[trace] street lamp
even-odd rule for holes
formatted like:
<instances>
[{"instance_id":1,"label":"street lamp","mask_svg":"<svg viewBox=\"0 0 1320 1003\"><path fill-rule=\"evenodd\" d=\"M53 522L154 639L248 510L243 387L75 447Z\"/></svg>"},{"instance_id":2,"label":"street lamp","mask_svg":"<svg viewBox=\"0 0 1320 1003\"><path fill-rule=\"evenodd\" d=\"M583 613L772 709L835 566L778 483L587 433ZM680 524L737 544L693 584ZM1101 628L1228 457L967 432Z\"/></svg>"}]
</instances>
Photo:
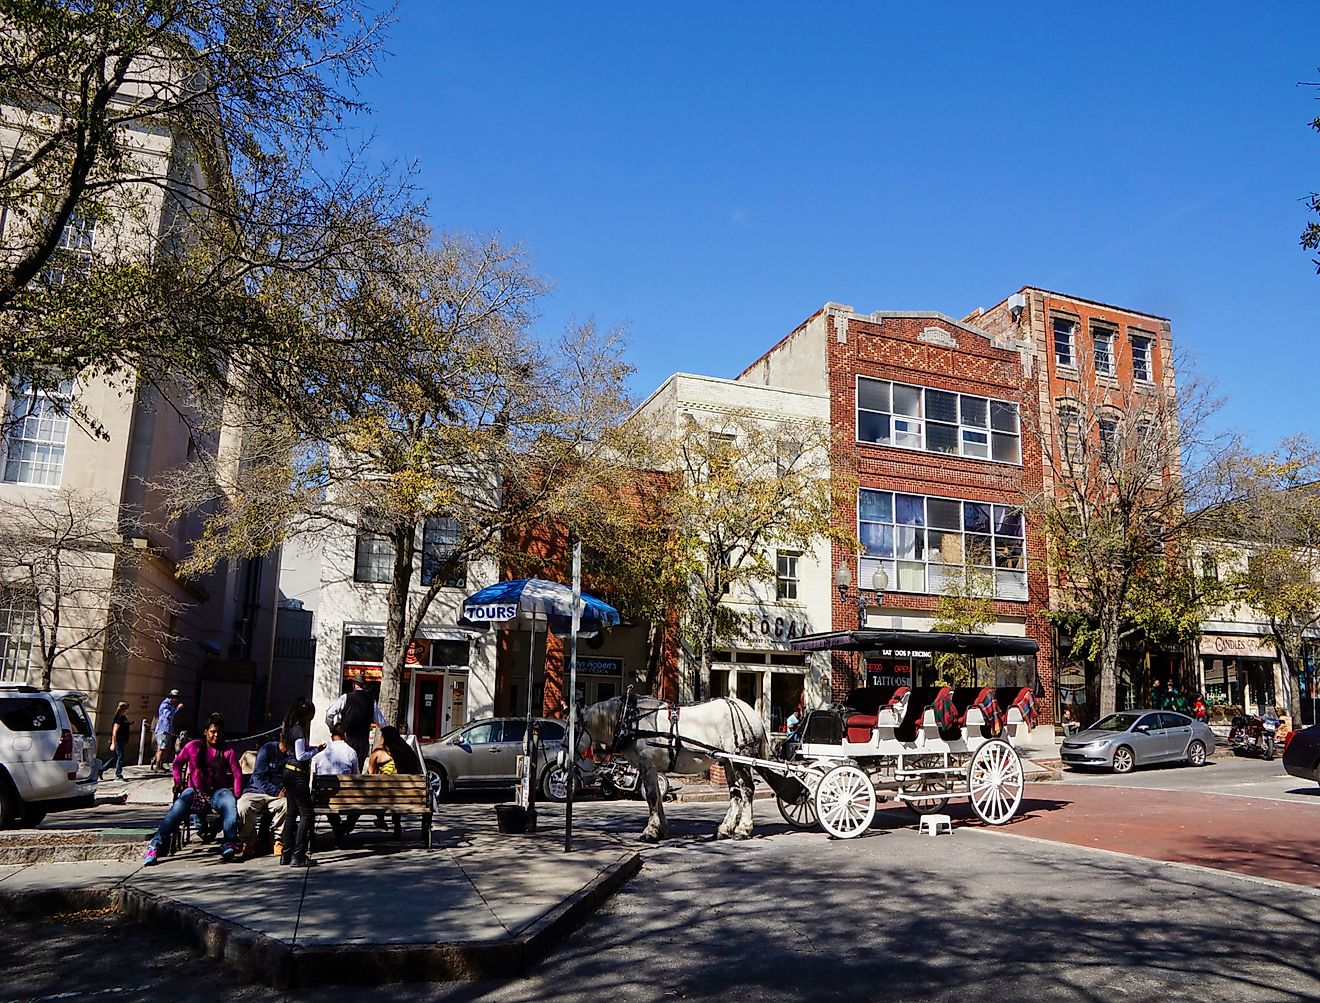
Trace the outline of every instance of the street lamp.
<instances>
[{"instance_id":1,"label":"street lamp","mask_svg":"<svg viewBox=\"0 0 1320 1003\"><path fill-rule=\"evenodd\" d=\"M849 590L852 584L852 571L847 561L840 563L835 578L841 601L846 604L851 599L855 604L858 617L858 629L864 628L866 619L866 601L861 587L854 596L849 597ZM871 578L871 591L875 592L878 605L883 605L883 593L888 587L888 577L882 565L877 567Z\"/></svg>"}]
</instances>

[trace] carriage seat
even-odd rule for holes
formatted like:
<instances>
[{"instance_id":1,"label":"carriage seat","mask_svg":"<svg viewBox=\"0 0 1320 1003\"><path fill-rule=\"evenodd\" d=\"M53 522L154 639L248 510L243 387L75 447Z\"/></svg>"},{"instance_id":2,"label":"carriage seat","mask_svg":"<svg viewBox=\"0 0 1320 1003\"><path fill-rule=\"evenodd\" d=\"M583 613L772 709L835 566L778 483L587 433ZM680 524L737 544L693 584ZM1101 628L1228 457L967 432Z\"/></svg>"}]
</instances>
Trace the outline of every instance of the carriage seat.
<instances>
[{"instance_id":1,"label":"carriage seat","mask_svg":"<svg viewBox=\"0 0 1320 1003\"><path fill-rule=\"evenodd\" d=\"M906 706L900 722L895 731L895 738L905 742L912 742L916 740L917 735L923 724L927 709L931 707L942 688L936 687L917 687L909 692Z\"/></svg>"},{"instance_id":2,"label":"carriage seat","mask_svg":"<svg viewBox=\"0 0 1320 1003\"><path fill-rule=\"evenodd\" d=\"M886 703L877 707L875 714L854 713L848 716L846 724L846 734L848 743L862 743L870 741L871 732L878 726L896 727L901 722L909 690L908 686L899 686L894 691Z\"/></svg>"},{"instance_id":3,"label":"carriage seat","mask_svg":"<svg viewBox=\"0 0 1320 1003\"><path fill-rule=\"evenodd\" d=\"M1033 691L1028 687L1022 687L1015 690L1011 686L1003 691L1007 694L1013 694L1011 699L1000 699L999 704L1004 710L1008 726L1025 724L1028 729L1033 728L1037 725L1039 713Z\"/></svg>"}]
</instances>

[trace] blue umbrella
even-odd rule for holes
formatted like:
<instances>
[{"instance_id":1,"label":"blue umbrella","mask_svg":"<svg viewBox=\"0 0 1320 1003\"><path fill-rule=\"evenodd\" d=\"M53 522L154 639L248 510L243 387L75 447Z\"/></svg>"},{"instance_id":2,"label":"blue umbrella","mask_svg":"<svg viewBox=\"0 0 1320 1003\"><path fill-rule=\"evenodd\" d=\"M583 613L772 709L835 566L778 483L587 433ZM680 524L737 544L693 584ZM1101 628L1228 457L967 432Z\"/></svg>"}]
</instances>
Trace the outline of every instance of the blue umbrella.
<instances>
[{"instance_id":1,"label":"blue umbrella","mask_svg":"<svg viewBox=\"0 0 1320 1003\"><path fill-rule=\"evenodd\" d=\"M518 620L520 625L546 623L549 630L562 634L570 629L572 613L572 590L569 586L536 578L505 581L486 587L471 595L463 602L462 624L480 626ZM620 623L620 615L615 608L592 596L581 593L580 633L589 634Z\"/></svg>"}]
</instances>

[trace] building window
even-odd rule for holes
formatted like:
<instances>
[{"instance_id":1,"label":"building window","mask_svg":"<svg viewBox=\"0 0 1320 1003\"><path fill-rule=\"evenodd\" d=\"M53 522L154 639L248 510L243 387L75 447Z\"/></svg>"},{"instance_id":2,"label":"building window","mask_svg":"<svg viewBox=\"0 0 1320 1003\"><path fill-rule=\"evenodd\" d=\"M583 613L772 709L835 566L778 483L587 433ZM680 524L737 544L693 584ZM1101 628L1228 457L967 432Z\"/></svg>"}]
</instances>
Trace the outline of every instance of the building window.
<instances>
[{"instance_id":1,"label":"building window","mask_svg":"<svg viewBox=\"0 0 1320 1003\"><path fill-rule=\"evenodd\" d=\"M982 572L992 584L995 598L1025 600L1027 596L1025 557L1025 519L1021 508L989 503L861 489L858 498L858 533L864 549L858 568L860 579L866 582L878 566L883 567L895 591L940 594L962 580L967 567Z\"/></svg>"},{"instance_id":2,"label":"building window","mask_svg":"<svg viewBox=\"0 0 1320 1003\"><path fill-rule=\"evenodd\" d=\"M96 224L95 219L89 218L75 210L64 227L58 244L41 274L41 282L48 286L60 286L72 278L85 278L90 271Z\"/></svg>"},{"instance_id":3,"label":"building window","mask_svg":"<svg viewBox=\"0 0 1320 1003\"><path fill-rule=\"evenodd\" d=\"M28 384L17 385L10 392L8 418L11 428L6 447L3 479L7 483L58 487L61 483L69 421L68 410L74 382L66 379L55 392L37 391Z\"/></svg>"},{"instance_id":4,"label":"building window","mask_svg":"<svg viewBox=\"0 0 1320 1003\"><path fill-rule=\"evenodd\" d=\"M1070 319L1055 317L1052 322L1053 328L1054 350L1057 366L1066 367L1075 367L1075 340L1076 322Z\"/></svg>"},{"instance_id":5,"label":"building window","mask_svg":"<svg viewBox=\"0 0 1320 1003\"><path fill-rule=\"evenodd\" d=\"M1150 337L1134 335L1131 338L1133 370L1133 377L1135 381L1148 383L1152 381L1151 346L1153 341Z\"/></svg>"},{"instance_id":6,"label":"building window","mask_svg":"<svg viewBox=\"0 0 1320 1003\"><path fill-rule=\"evenodd\" d=\"M461 539L461 526L458 520L449 517L433 516L425 520L423 531L422 562L421 570L422 584L429 587L444 570ZM461 561L442 582L444 586L459 588L466 587L466 566Z\"/></svg>"},{"instance_id":7,"label":"building window","mask_svg":"<svg viewBox=\"0 0 1320 1003\"><path fill-rule=\"evenodd\" d=\"M19 592L7 591L0 594L0 682L26 683L35 631L35 610L33 604Z\"/></svg>"},{"instance_id":8,"label":"building window","mask_svg":"<svg viewBox=\"0 0 1320 1003\"><path fill-rule=\"evenodd\" d=\"M857 437L860 442L1016 464L1021 462L1020 434L1018 405L1006 401L864 377L857 377Z\"/></svg>"},{"instance_id":9,"label":"building window","mask_svg":"<svg viewBox=\"0 0 1320 1003\"><path fill-rule=\"evenodd\" d=\"M356 541L354 580L358 582L373 583L388 583L392 581L394 568L395 552L392 541L381 534L359 529Z\"/></svg>"},{"instance_id":10,"label":"building window","mask_svg":"<svg viewBox=\"0 0 1320 1003\"><path fill-rule=\"evenodd\" d=\"M798 572L799 552L791 551L778 551L776 558L776 600L797 600L799 583Z\"/></svg>"},{"instance_id":11,"label":"building window","mask_svg":"<svg viewBox=\"0 0 1320 1003\"><path fill-rule=\"evenodd\" d=\"M1114 332L1106 328L1092 327L1093 356L1095 372L1099 375L1112 376L1114 372L1114 359L1113 354Z\"/></svg>"},{"instance_id":12,"label":"building window","mask_svg":"<svg viewBox=\"0 0 1320 1003\"><path fill-rule=\"evenodd\" d=\"M1202 574L1205 581L1210 582L1219 582L1219 570L1216 557L1209 553L1205 553L1202 557Z\"/></svg>"},{"instance_id":13,"label":"building window","mask_svg":"<svg viewBox=\"0 0 1320 1003\"><path fill-rule=\"evenodd\" d=\"M1118 424L1117 420L1112 418L1101 418L1098 423L1102 462L1110 463L1117 457Z\"/></svg>"}]
</instances>

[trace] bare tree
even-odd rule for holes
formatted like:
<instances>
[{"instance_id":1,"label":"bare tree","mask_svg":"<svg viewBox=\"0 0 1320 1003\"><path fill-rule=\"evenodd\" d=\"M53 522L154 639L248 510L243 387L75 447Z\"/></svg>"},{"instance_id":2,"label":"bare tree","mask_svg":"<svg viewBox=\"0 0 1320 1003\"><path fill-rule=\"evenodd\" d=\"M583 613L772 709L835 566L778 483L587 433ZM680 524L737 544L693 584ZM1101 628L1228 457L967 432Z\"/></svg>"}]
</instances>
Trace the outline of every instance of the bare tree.
<instances>
[{"instance_id":1,"label":"bare tree","mask_svg":"<svg viewBox=\"0 0 1320 1003\"><path fill-rule=\"evenodd\" d=\"M1024 504L1044 524L1058 600L1051 614L1066 621L1074 633L1074 650L1098 662L1100 679L1099 711L1102 716L1114 711L1120 643L1126 638L1162 622L1197 623L1208 598L1180 587L1189 581L1189 562L1205 514L1226 498L1230 488L1229 469L1238 449L1234 435L1217 430L1214 420L1221 404L1211 388L1185 374L1175 397L1172 384L1117 387L1083 377L1073 394L1054 402L1054 412L1023 426L1040 441L1045 469L1045 490L1028 494Z\"/></svg>"},{"instance_id":2,"label":"bare tree","mask_svg":"<svg viewBox=\"0 0 1320 1003\"><path fill-rule=\"evenodd\" d=\"M169 659L175 638L171 628L172 618L183 614L185 607L172 597L145 586L139 572L150 555L123 538L105 514L115 510L103 497L66 490L50 494L25 493L6 502L5 520L0 521L0 589L5 590L10 608L20 614L31 629L42 689L50 690L53 670L74 652L99 650L133 655L157 648Z\"/></svg>"}]
</instances>

